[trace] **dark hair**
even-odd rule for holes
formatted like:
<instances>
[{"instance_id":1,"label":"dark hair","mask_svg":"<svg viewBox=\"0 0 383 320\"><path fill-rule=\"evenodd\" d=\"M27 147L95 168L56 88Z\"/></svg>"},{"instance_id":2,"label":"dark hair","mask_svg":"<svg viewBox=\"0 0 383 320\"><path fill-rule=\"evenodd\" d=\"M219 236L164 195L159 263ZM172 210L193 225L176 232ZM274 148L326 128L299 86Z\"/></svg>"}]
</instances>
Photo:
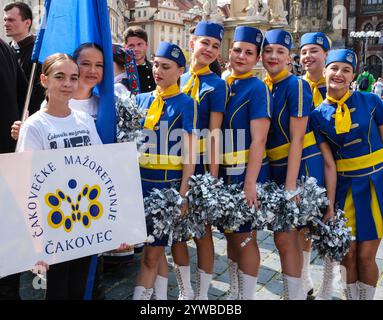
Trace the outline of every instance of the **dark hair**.
<instances>
[{"instance_id":1,"label":"dark hair","mask_svg":"<svg viewBox=\"0 0 383 320\"><path fill-rule=\"evenodd\" d=\"M140 27L135 26L131 26L133 27L129 27L124 33L123 36L124 40L124 44L126 45L129 37L137 37L143 40L147 43L148 41L148 36L145 30Z\"/></svg>"},{"instance_id":2,"label":"dark hair","mask_svg":"<svg viewBox=\"0 0 383 320\"><path fill-rule=\"evenodd\" d=\"M190 27L189 31L191 35L193 35L195 31L196 27L197 26L194 26Z\"/></svg>"},{"instance_id":3,"label":"dark hair","mask_svg":"<svg viewBox=\"0 0 383 320\"><path fill-rule=\"evenodd\" d=\"M363 69L363 70L367 72L369 69L369 68L366 64Z\"/></svg>"},{"instance_id":4,"label":"dark hair","mask_svg":"<svg viewBox=\"0 0 383 320\"><path fill-rule=\"evenodd\" d=\"M88 43L84 43L82 44L74 51L73 55L74 61L75 59L76 63L82 51L89 48L93 48L99 50L103 55L103 50L98 44L89 42Z\"/></svg>"},{"instance_id":5,"label":"dark hair","mask_svg":"<svg viewBox=\"0 0 383 320\"><path fill-rule=\"evenodd\" d=\"M31 20L31 24L29 28L29 32L32 26L33 18L33 17L31 8L26 4L22 2L13 2L15 3L10 3L4 6L3 11L6 12L11 10L14 8L18 8L22 19L22 21L24 21L28 19Z\"/></svg>"}]
</instances>

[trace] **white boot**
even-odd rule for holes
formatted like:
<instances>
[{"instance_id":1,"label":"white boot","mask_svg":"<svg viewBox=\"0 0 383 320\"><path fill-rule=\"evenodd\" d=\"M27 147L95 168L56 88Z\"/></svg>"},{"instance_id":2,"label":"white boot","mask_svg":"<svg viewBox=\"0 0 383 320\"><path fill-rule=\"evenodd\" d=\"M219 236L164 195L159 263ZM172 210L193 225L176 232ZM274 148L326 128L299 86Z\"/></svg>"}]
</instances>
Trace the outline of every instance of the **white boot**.
<instances>
[{"instance_id":1,"label":"white boot","mask_svg":"<svg viewBox=\"0 0 383 320\"><path fill-rule=\"evenodd\" d=\"M285 274L283 274L283 299L286 300L306 300L307 295L303 290L302 282L302 278L298 278L289 276Z\"/></svg>"},{"instance_id":2,"label":"white boot","mask_svg":"<svg viewBox=\"0 0 383 320\"><path fill-rule=\"evenodd\" d=\"M175 272L176 278L178 285L179 291L179 295L178 300L193 300L194 296L194 292L191 285L190 278L190 266L182 266L174 265Z\"/></svg>"},{"instance_id":3,"label":"white boot","mask_svg":"<svg viewBox=\"0 0 383 320\"><path fill-rule=\"evenodd\" d=\"M376 288L374 287L359 281L357 282L359 289L359 300L374 300L374 297Z\"/></svg>"},{"instance_id":4,"label":"white boot","mask_svg":"<svg viewBox=\"0 0 383 320\"><path fill-rule=\"evenodd\" d=\"M358 284L356 281L355 283L345 284L344 283L344 288L343 290L346 297L346 300L359 300L359 291Z\"/></svg>"},{"instance_id":5,"label":"white boot","mask_svg":"<svg viewBox=\"0 0 383 320\"><path fill-rule=\"evenodd\" d=\"M324 260L324 269L322 283L320 288L317 294L315 299L318 300L332 300L333 290L333 285L335 277L335 273L338 268L337 269L338 262L332 262L327 256Z\"/></svg>"},{"instance_id":6,"label":"white boot","mask_svg":"<svg viewBox=\"0 0 383 320\"><path fill-rule=\"evenodd\" d=\"M168 300L167 297L168 279L167 277L163 277L159 275L157 275L154 286L155 300Z\"/></svg>"},{"instance_id":7,"label":"white boot","mask_svg":"<svg viewBox=\"0 0 383 320\"><path fill-rule=\"evenodd\" d=\"M239 294L239 282L238 276L239 278L238 271L238 264L234 261L230 259L228 259L228 265L229 281L230 287L226 297L224 298L227 300L238 300Z\"/></svg>"},{"instance_id":8,"label":"white boot","mask_svg":"<svg viewBox=\"0 0 383 320\"><path fill-rule=\"evenodd\" d=\"M195 295L194 300L208 300L208 292L212 278L212 274L205 273L202 269L198 269L196 276L196 291Z\"/></svg>"},{"instance_id":9,"label":"white boot","mask_svg":"<svg viewBox=\"0 0 383 320\"><path fill-rule=\"evenodd\" d=\"M303 264L301 276L302 278L303 292L307 294L307 295L311 295L313 293L313 289L314 287L310 272L310 265L311 251L303 251Z\"/></svg>"},{"instance_id":10,"label":"white boot","mask_svg":"<svg viewBox=\"0 0 383 320\"><path fill-rule=\"evenodd\" d=\"M153 293L153 288L146 289L145 287L141 286L136 286L134 289L133 300L150 300L151 297Z\"/></svg>"},{"instance_id":11,"label":"white boot","mask_svg":"<svg viewBox=\"0 0 383 320\"><path fill-rule=\"evenodd\" d=\"M256 289L257 283L258 278L253 276L248 275L244 273L240 270L238 268L239 286L239 296L238 300L255 300Z\"/></svg>"}]
</instances>

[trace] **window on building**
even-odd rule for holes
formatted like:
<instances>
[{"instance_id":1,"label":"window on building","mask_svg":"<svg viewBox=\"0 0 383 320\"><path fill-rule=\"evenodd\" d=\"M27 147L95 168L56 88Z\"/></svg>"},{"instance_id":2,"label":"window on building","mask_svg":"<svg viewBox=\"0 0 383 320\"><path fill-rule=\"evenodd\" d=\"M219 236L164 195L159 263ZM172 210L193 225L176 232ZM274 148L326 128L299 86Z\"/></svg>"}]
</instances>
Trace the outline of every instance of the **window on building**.
<instances>
[{"instance_id":1,"label":"window on building","mask_svg":"<svg viewBox=\"0 0 383 320\"><path fill-rule=\"evenodd\" d=\"M374 29L371 23L367 23L364 27L364 31L366 32L370 31L374 31L372 30ZM374 44L375 41L374 38L369 38L367 41L368 44Z\"/></svg>"},{"instance_id":2,"label":"window on building","mask_svg":"<svg viewBox=\"0 0 383 320\"><path fill-rule=\"evenodd\" d=\"M169 30L170 33L173 33L173 27L170 27Z\"/></svg>"},{"instance_id":3,"label":"window on building","mask_svg":"<svg viewBox=\"0 0 383 320\"><path fill-rule=\"evenodd\" d=\"M161 31L165 32L163 31L165 31L165 26L163 24L161 27Z\"/></svg>"},{"instance_id":4,"label":"window on building","mask_svg":"<svg viewBox=\"0 0 383 320\"><path fill-rule=\"evenodd\" d=\"M138 18L141 18L141 11L138 11Z\"/></svg>"},{"instance_id":5,"label":"window on building","mask_svg":"<svg viewBox=\"0 0 383 320\"><path fill-rule=\"evenodd\" d=\"M143 12L143 16L146 17L147 13L145 9Z\"/></svg>"},{"instance_id":6,"label":"window on building","mask_svg":"<svg viewBox=\"0 0 383 320\"><path fill-rule=\"evenodd\" d=\"M381 22L377 25L376 30L376 31L380 31L382 36L380 38L376 38L375 43L376 44L383 44L383 22Z\"/></svg>"}]
</instances>

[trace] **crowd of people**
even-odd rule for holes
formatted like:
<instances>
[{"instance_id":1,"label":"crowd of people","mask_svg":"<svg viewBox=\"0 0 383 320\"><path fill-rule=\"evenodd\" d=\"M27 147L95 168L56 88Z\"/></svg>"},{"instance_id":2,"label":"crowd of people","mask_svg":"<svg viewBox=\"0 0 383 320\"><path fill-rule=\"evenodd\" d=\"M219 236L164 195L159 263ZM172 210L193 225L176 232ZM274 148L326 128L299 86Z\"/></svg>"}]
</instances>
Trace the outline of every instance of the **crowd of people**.
<instances>
[{"instance_id":1,"label":"crowd of people","mask_svg":"<svg viewBox=\"0 0 383 320\"><path fill-rule=\"evenodd\" d=\"M188 67L183 48L169 42L161 42L151 62L146 58L148 39L144 29L132 27L125 32L123 45L113 45L115 86L116 92L133 92L138 88L130 81L128 63L134 58L136 71L139 77L139 93L136 97L137 105L147 112L142 131L156 135L157 144L142 156L162 161L140 163L142 189L145 197L153 188L162 189L178 183L183 215L190 210L185 196L188 190L188 181L191 175L209 173L215 177L222 177L226 184L241 182L248 206L258 208L256 182L274 181L292 195L297 190L297 178L314 176L320 185L326 187L329 204L322 221L333 219L336 205L344 210L354 237L350 250L341 263L347 271L344 288L346 298L352 300L373 299L378 279L377 252L383 232L383 101L368 89L356 91L350 89L356 75L357 55L350 49L332 50L329 38L323 32L307 33L299 39L300 56L290 60L294 40L288 31L281 29L268 30L265 34L255 27L241 26L236 28L229 54L229 70L222 75L212 72L222 46L224 28L217 23L202 21L194 29L189 43L190 63ZM13 152L18 139L18 151L54 149L74 147L78 144L64 142L58 133L82 129L90 134L82 137L83 145L101 144L94 122L99 108L99 98L92 90L103 80L104 64L103 49L93 42L80 45L72 55L58 53L48 57L41 67L34 87L36 99L31 99L28 119L21 121L27 82L20 53L35 40L29 33L32 17L24 3L15 3L5 8L5 24L7 35L13 37L12 47L0 40L0 89L2 94L0 152ZM103 257L96 255L45 267L48 271L48 285L46 299L103 299L102 276ZM260 265L256 234L249 223L234 232L219 228L226 238L230 288L226 299L237 300L254 300ZM313 290L310 269L311 242L306 240L305 228L286 232L274 232L274 239L280 258L284 286L283 299L303 301ZM192 287L187 241L173 242L171 249L180 300L207 300L214 269L214 247L211 226L205 225L205 237L194 239L197 249L196 288ZM155 239L144 247L133 300L167 300L168 264L165 252L168 241L167 237ZM335 263L325 259L323 279L317 299L331 300ZM19 298L19 274L0 279L0 298ZM266 71L266 79L259 79L253 75L253 69L260 60ZM173 130L183 131L181 148L174 152L176 142L171 139ZM134 247L123 244L115 250L130 255ZM362 74L358 81L361 88L370 77ZM58 137L54 141L45 139L48 134ZM301 202L300 196L293 196L292 201ZM236 138L244 131L243 142ZM37 93L42 87L44 92L43 98ZM240 244L250 239L245 247Z\"/></svg>"}]
</instances>

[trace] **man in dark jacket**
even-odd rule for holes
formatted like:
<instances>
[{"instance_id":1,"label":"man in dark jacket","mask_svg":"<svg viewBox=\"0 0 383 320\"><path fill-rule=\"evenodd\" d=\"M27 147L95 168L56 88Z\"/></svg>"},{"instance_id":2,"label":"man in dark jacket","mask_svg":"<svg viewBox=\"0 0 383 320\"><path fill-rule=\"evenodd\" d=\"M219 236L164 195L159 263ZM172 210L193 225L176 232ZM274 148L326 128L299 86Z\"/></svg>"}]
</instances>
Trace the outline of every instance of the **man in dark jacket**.
<instances>
[{"instance_id":1,"label":"man in dark jacket","mask_svg":"<svg viewBox=\"0 0 383 320\"><path fill-rule=\"evenodd\" d=\"M129 27L124 34L124 45L128 48L134 50L135 56L138 72L140 84L140 93L150 92L155 90L156 86L152 72L152 67L151 63L147 60L146 56L146 52L148 48L148 37L146 31L139 27Z\"/></svg>"},{"instance_id":2,"label":"man in dark jacket","mask_svg":"<svg viewBox=\"0 0 383 320\"><path fill-rule=\"evenodd\" d=\"M27 81L23 71L17 61L16 55L10 46L0 39L0 153L7 153L14 152L16 142L11 138L10 133L12 123L19 119L22 111L27 89ZM5 299L20 299L19 294L19 287L20 275L17 274L0 279L0 300Z\"/></svg>"},{"instance_id":3,"label":"man in dark jacket","mask_svg":"<svg viewBox=\"0 0 383 320\"><path fill-rule=\"evenodd\" d=\"M16 51L19 64L20 64L23 69L28 81L30 78L33 63L31 59L35 41L35 36L30 34L33 18L31 9L27 4L20 2L13 2L8 4L4 8L4 26L6 35L12 38L11 47ZM41 65L37 63L37 67L29 108L29 113L30 115L40 109L40 106L45 96L43 87L40 84Z\"/></svg>"}]
</instances>

